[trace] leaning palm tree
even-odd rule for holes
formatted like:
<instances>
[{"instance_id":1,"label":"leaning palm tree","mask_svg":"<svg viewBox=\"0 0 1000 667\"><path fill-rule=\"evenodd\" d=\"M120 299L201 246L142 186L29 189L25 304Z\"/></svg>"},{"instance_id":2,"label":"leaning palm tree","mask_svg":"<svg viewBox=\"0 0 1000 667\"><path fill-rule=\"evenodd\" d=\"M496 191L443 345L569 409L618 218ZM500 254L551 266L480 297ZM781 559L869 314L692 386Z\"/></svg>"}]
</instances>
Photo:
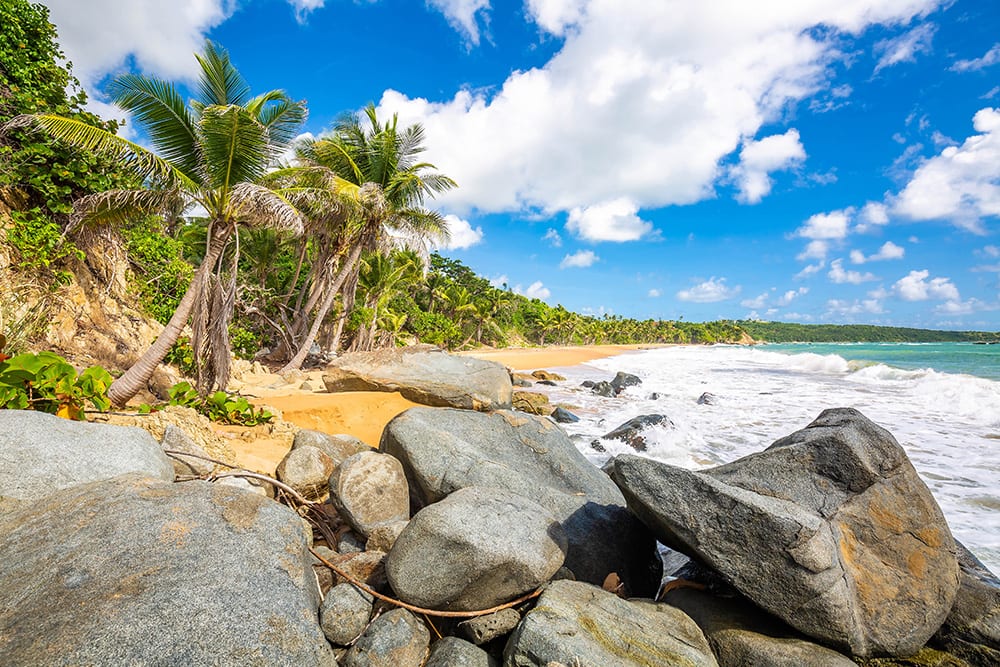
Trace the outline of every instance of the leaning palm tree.
<instances>
[{"instance_id":1,"label":"leaning palm tree","mask_svg":"<svg viewBox=\"0 0 1000 667\"><path fill-rule=\"evenodd\" d=\"M426 198L455 187L453 180L435 171L434 165L417 160L423 150L424 131L419 123L399 129L396 114L386 123L379 121L374 105L369 105L362 116L352 115L340 120L330 135L301 143L296 152L303 174L312 179L319 173L327 172L331 191L342 200L348 201L339 215L327 217L326 230L337 250L326 274L328 283L312 286L314 295L323 294L322 300L316 300L315 308L303 308L296 317L299 323L312 321L295 354L280 372L297 369L301 366L337 296L341 296L345 314L353 302L362 252L382 250L393 245L427 249L427 243L449 238L446 224L440 213L423 207Z\"/></svg>"},{"instance_id":2,"label":"leaning palm tree","mask_svg":"<svg viewBox=\"0 0 1000 667\"><path fill-rule=\"evenodd\" d=\"M114 103L130 113L156 150L152 151L114 134L73 119L52 115L35 115L21 120L41 127L57 140L115 158L143 179L144 189L107 191L79 201L77 223L122 223L140 214L201 207L208 219L205 254L174 314L155 342L108 390L112 402L121 406L144 387L193 314L192 337L201 388L224 387L228 380L230 355L228 329L235 298L235 270L228 279L219 265L226 247L241 225L281 228L299 232L302 224L299 212L277 191L261 185L261 178L293 139L306 115L305 104L291 100L283 91L271 91L251 98L248 84L231 63L227 53L209 42L197 57L201 71L195 98L186 105L175 87L169 82L130 73L114 79L110 92Z\"/></svg>"}]
</instances>

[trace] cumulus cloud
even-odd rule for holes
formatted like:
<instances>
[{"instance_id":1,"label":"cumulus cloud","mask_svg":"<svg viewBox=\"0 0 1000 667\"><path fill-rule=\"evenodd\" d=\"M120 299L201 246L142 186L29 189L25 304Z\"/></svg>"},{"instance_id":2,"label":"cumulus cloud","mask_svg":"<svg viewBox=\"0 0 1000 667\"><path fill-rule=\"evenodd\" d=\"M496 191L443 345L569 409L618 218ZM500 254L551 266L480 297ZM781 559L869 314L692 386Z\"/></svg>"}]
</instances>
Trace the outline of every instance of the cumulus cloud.
<instances>
[{"instance_id":1,"label":"cumulus cloud","mask_svg":"<svg viewBox=\"0 0 1000 667\"><path fill-rule=\"evenodd\" d=\"M826 267L826 261L822 259L820 261L806 266L794 276L794 279L804 279L816 274ZM804 259L800 254L799 259Z\"/></svg>"},{"instance_id":2,"label":"cumulus cloud","mask_svg":"<svg viewBox=\"0 0 1000 667\"><path fill-rule=\"evenodd\" d=\"M452 250L459 249L466 249L480 243L484 235L482 228L478 226L474 228L468 221L452 214L443 216L450 233L450 238L448 242L441 247Z\"/></svg>"},{"instance_id":3,"label":"cumulus cloud","mask_svg":"<svg viewBox=\"0 0 1000 667\"><path fill-rule=\"evenodd\" d=\"M659 298L662 294L661 290L655 288L648 290L647 296L650 298Z\"/></svg>"},{"instance_id":4,"label":"cumulus cloud","mask_svg":"<svg viewBox=\"0 0 1000 667\"><path fill-rule=\"evenodd\" d=\"M809 292L809 287L801 287L795 290L788 290L774 299L774 306L781 307L787 306L793 301ZM764 308L770 301L775 288L769 290L751 299L745 299L740 302L740 305L754 310ZM777 308L769 308L766 313L768 316L777 312Z\"/></svg>"},{"instance_id":5,"label":"cumulus cloud","mask_svg":"<svg viewBox=\"0 0 1000 667\"><path fill-rule=\"evenodd\" d=\"M505 286L509 284L509 277L505 274L501 274L490 279L489 281L492 286L496 288L501 289Z\"/></svg>"},{"instance_id":6,"label":"cumulus cloud","mask_svg":"<svg viewBox=\"0 0 1000 667\"><path fill-rule=\"evenodd\" d=\"M520 284L516 285L512 290L516 293L527 297L530 299L534 299L547 300L551 295L551 291L543 285L542 281L536 281L529 285L527 289L522 289Z\"/></svg>"},{"instance_id":7,"label":"cumulus cloud","mask_svg":"<svg viewBox=\"0 0 1000 667\"><path fill-rule=\"evenodd\" d=\"M1000 63L1000 42L993 45L989 51L981 57L967 60L960 60L954 63L950 68L952 71L961 72L980 70L998 63Z\"/></svg>"},{"instance_id":8,"label":"cumulus cloud","mask_svg":"<svg viewBox=\"0 0 1000 667\"><path fill-rule=\"evenodd\" d=\"M897 37L877 42L874 49L879 59L874 71L878 73L882 69L904 62L915 62L917 56L931 52L931 43L937 27L931 23L924 23Z\"/></svg>"},{"instance_id":9,"label":"cumulus cloud","mask_svg":"<svg viewBox=\"0 0 1000 667\"><path fill-rule=\"evenodd\" d=\"M726 278L711 278L698 284L691 288L677 292L676 296L679 300L687 302L704 303L710 303L717 302L733 298L739 294L741 290L741 286L737 286L730 288L725 284Z\"/></svg>"},{"instance_id":10,"label":"cumulus cloud","mask_svg":"<svg viewBox=\"0 0 1000 667\"><path fill-rule=\"evenodd\" d=\"M550 227L542 238L545 241L549 242L550 245L557 248L562 246L562 239L558 231Z\"/></svg>"},{"instance_id":11,"label":"cumulus cloud","mask_svg":"<svg viewBox=\"0 0 1000 667\"><path fill-rule=\"evenodd\" d=\"M488 13L490 6L490 0L427 0L428 5L440 11L452 27L463 36L469 45L478 45L480 41L480 22L488 24ZM322 0L304 0L308 2L319 2L322 6ZM292 0L298 2L302 0Z\"/></svg>"},{"instance_id":12,"label":"cumulus cloud","mask_svg":"<svg viewBox=\"0 0 1000 667\"><path fill-rule=\"evenodd\" d=\"M928 280L930 274L928 270L914 270L894 284L893 292L902 299L908 301L924 301L930 299L936 299L957 302L961 300L958 289L948 278L938 277Z\"/></svg>"},{"instance_id":13,"label":"cumulus cloud","mask_svg":"<svg viewBox=\"0 0 1000 667\"><path fill-rule=\"evenodd\" d=\"M693 203L715 195L715 185L731 177L720 165L766 124L779 121L788 106L830 86L833 63L840 59L845 39L874 24L902 26L936 8L943 0L898 0L876 3L860 0L834 3L786 2L779 11L762 11L744 0L721 0L683 5L643 0L528 0L528 14L543 30L565 36L561 48L545 65L513 73L500 85L460 91L445 101L415 98L394 90L385 91L379 103L381 114L399 112L400 123L422 122L426 130L427 159L463 185L440 198L441 204L458 213L474 207L486 212L541 211L548 215L593 207L622 197L638 210Z\"/></svg>"},{"instance_id":14,"label":"cumulus cloud","mask_svg":"<svg viewBox=\"0 0 1000 667\"><path fill-rule=\"evenodd\" d=\"M969 137L959 146L949 146L919 166L906 186L892 201L893 211L912 220L946 220L962 228L978 233L982 232L981 218L1000 216L1000 109L984 108L976 113L973 120L974 129L979 133Z\"/></svg>"},{"instance_id":15,"label":"cumulus cloud","mask_svg":"<svg viewBox=\"0 0 1000 667\"><path fill-rule=\"evenodd\" d=\"M783 134L769 136L757 141L746 141L741 151L739 164L732 168L731 173L739 189L738 199L743 202L753 204L760 202L763 197L770 193L773 183L770 173L777 171L788 169L801 163L807 157L797 129L790 129Z\"/></svg>"},{"instance_id":16,"label":"cumulus cloud","mask_svg":"<svg viewBox=\"0 0 1000 667\"><path fill-rule=\"evenodd\" d=\"M753 310L764 308L768 301L770 295L769 292L764 292L756 297L748 299L741 300L740 305L746 308L755 309Z\"/></svg>"},{"instance_id":17,"label":"cumulus cloud","mask_svg":"<svg viewBox=\"0 0 1000 667\"><path fill-rule=\"evenodd\" d=\"M559 269L572 268L583 268L590 267L600 259L592 250L581 250L575 253L566 255L560 263Z\"/></svg>"},{"instance_id":18,"label":"cumulus cloud","mask_svg":"<svg viewBox=\"0 0 1000 667\"><path fill-rule=\"evenodd\" d=\"M883 202L868 202L862 208L858 216L859 220L855 226L855 231L859 233L864 233L885 226L889 221L888 207Z\"/></svg>"},{"instance_id":19,"label":"cumulus cloud","mask_svg":"<svg viewBox=\"0 0 1000 667\"><path fill-rule=\"evenodd\" d=\"M877 279L877 277L871 273L867 272L863 273L851 270L845 270L843 267L843 260L839 258L831 262L828 274L829 279L834 283L839 284L847 283L852 284L859 284Z\"/></svg>"},{"instance_id":20,"label":"cumulus cloud","mask_svg":"<svg viewBox=\"0 0 1000 667\"><path fill-rule=\"evenodd\" d=\"M886 241L875 254L865 256L860 250L852 250L849 255L853 264L863 264L867 262L887 260L900 259L905 256L905 249L890 241Z\"/></svg>"},{"instance_id":21,"label":"cumulus cloud","mask_svg":"<svg viewBox=\"0 0 1000 667\"><path fill-rule=\"evenodd\" d=\"M880 314L884 312L881 302L876 299L855 300L851 301L835 299L827 300L825 317L835 316L846 317L855 316L861 314Z\"/></svg>"},{"instance_id":22,"label":"cumulus cloud","mask_svg":"<svg viewBox=\"0 0 1000 667\"><path fill-rule=\"evenodd\" d=\"M801 287L796 290L788 290L777 299L776 305L783 307L788 305L795 299L808 293L810 288L805 287Z\"/></svg>"},{"instance_id":23,"label":"cumulus cloud","mask_svg":"<svg viewBox=\"0 0 1000 667\"><path fill-rule=\"evenodd\" d=\"M638 207L626 198L619 198L584 208L579 206L569 212L566 228L582 239L595 242L603 241L622 242L638 240L652 231L652 224L643 220L637 215Z\"/></svg>"},{"instance_id":24,"label":"cumulus cloud","mask_svg":"<svg viewBox=\"0 0 1000 667\"><path fill-rule=\"evenodd\" d=\"M796 235L804 238L816 240L843 240L847 235L853 209L845 209L824 213L815 214L806 220L805 224L796 231Z\"/></svg>"}]
</instances>

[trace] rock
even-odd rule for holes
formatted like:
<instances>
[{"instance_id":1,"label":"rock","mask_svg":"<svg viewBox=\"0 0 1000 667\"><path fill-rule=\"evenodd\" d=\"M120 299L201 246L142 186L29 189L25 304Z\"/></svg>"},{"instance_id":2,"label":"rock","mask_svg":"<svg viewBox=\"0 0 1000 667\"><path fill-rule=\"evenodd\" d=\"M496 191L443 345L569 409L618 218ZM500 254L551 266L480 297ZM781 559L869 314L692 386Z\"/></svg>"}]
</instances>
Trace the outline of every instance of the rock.
<instances>
[{"instance_id":1,"label":"rock","mask_svg":"<svg viewBox=\"0 0 1000 667\"><path fill-rule=\"evenodd\" d=\"M905 657L854 658L854 662L862 667L970 667L968 663L949 653L928 647L924 647L914 655ZM990 663L991 667L995 667L995 663Z\"/></svg>"},{"instance_id":2,"label":"rock","mask_svg":"<svg viewBox=\"0 0 1000 667\"><path fill-rule=\"evenodd\" d=\"M612 384L606 381L601 381L592 384L590 388L592 393L599 396L611 398L616 396L617 392Z\"/></svg>"},{"instance_id":3,"label":"rock","mask_svg":"<svg viewBox=\"0 0 1000 667\"><path fill-rule=\"evenodd\" d=\"M227 664L281 664L336 665L316 619L319 599L300 518L286 506L234 488L195 480L176 484L130 475L65 489L0 518L0 625L3 629L0 663L12 665Z\"/></svg>"},{"instance_id":4,"label":"rock","mask_svg":"<svg viewBox=\"0 0 1000 667\"><path fill-rule=\"evenodd\" d=\"M347 354L333 361L327 368L323 378L328 391L398 391L404 398L425 405L488 411L511 408L512 390L511 379L505 367L497 363L464 356L451 355L431 346L421 345L373 352Z\"/></svg>"},{"instance_id":5,"label":"rock","mask_svg":"<svg viewBox=\"0 0 1000 667\"><path fill-rule=\"evenodd\" d=\"M589 380L586 380L582 382L580 386L586 388L590 388L592 389L597 383L593 381Z\"/></svg>"},{"instance_id":6,"label":"rock","mask_svg":"<svg viewBox=\"0 0 1000 667\"><path fill-rule=\"evenodd\" d=\"M542 381L565 381L566 378L560 375L544 370L540 369L532 372L531 376L536 379Z\"/></svg>"},{"instance_id":7,"label":"rock","mask_svg":"<svg viewBox=\"0 0 1000 667\"><path fill-rule=\"evenodd\" d=\"M347 531L340 536L337 546L338 551L343 554L354 553L359 553L365 551L366 547L366 539L363 539L353 531Z\"/></svg>"},{"instance_id":8,"label":"rock","mask_svg":"<svg viewBox=\"0 0 1000 667\"><path fill-rule=\"evenodd\" d=\"M630 509L651 527L663 544L699 558L720 572L747 597L807 635L855 656L906 655L917 652L946 619L958 589L958 571L953 540L938 506L891 434L852 409L825 410L810 426L774 443L766 450L711 470L692 472L628 454L615 458L610 473L625 493Z\"/></svg>"},{"instance_id":9,"label":"rock","mask_svg":"<svg viewBox=\"0 0 1000 667\"><path fill-rule=\"evenodd\" d=\"M720 598L690 587L672 589L663 597L663 601L683 611L696 622L708 639L720 667L742 667L746 665L758 665L770 667L855 667L855 662L842 654L809 641L783 622L754 606L744 598Z\"/></svg>"},{"instance_id":10,"label":"rock","mask_svg":"<svg viewBox=\"0 0 1000 667\"><path fill-rule=\"evenodd\" d=\"M269 483L267 486L256 484L245 478L234 476L220 477L212 482L215 484L235 488L265 497L270 497L268 490L271 486Z\"/></svg>"},{"instance_id":11,"label":"rock","mask_svg":"<svg viewBox=\"0 0 1000 667\"><path fill-rule=\"evenodd\" d=\"M235 463L234 454L227 439L214 431L211 420L191 408L177 405L168 405L160 409L144 415L116 413L103 413L93 415L94 423L105 423L120 426L129 426L138 427L148 432L158 441L162 441L168 427L173 426L183 431L195 444L203 449L212 458L228 463ZM277 420L267 427L272 438L280 427Z\"/></svg>"},{"instance_id":12,"label":"rock","mask_svg":"<svg viewBox=\"0 0 1000 667\"><path fill-rule=\"evenodd\" d=\"M618 440L628 445L637 451L644 452L647 448L647 442L643 432L650 427L659 426L673 427L673 423L663 414L651 414L649 415L641 415L629 420L603 436L602 439L609 440Z\"/></svg>"},{"instance_id":13,"label":"rock","mask_svg":"<svg viewBox=\"0 0 1000 667\"><path fill-rule=\"evenodd\" d=\"M398 521L409 520L409 491L403 468L398 460L392 456L374 451L366 451L348 457L330 476L329 483L332 501L345 520L361 535L367 538L371 530L378 525Z\"/></svg>"},{"instance_id":14,"label":"rock","mask_svg":"<svg viewBox=\"0 0 1000 667\"><path fill-rule=\"evenodd\" d=\"M430 651L430 655L424 667L500 667L499 661L477 646L456 637L445 637L432 644Z\"/></svg>"},{"instance_id":15,"label":"rock","mask_svg":"<svg viewBox=\"0 0 1000 667\"><path fill-rule=\"evenodd\" d=\"M71 421L41 412L0 409L0 496L17 499L34 500L59 490L90 482L109 479L123 474L136 473L149 477L172 482L175 475L173 465L156 440L147 432L137 428Z\"/></svg>"},{"instance_id":16,"label":"rock","mask_svg":"<svg viewBox=\"0 0 1000 667\"><path fill-rule=\"evenodd\" d=\"M403 601L425 608L470 611L490 608L533 590L550 578L562 566L566 550L566 538L560 525L545 508L526 498L499 488L473 486L461 489L416 513L396 541L386 561L386 573L391 587Z\"/></svg>"},{"instance_id":17,"label":"rock","mask_svg":"<svg viewBox=\"0 0 1000 667\"><path fill-rule=\"evenodd\" d=\"M574 423L579 422L580 418L571 412L561 407L557 407L551 412L551 416L557 423Z\"/></svg>"},{"instance_id":18,"label":"rock","mask_svg":"<svg viewBox=\"0 0 1000 667\"><path fill-rule=\"evenodd\" d=\"M527 388L533 386L534 382L521 378L516 377L512 379L512 386L515 387Z\"/></svg>"},{"instance_id":19,"label":"rock","mask_svg":"<svg viewBox=\"0 0 1000 667\"><path fill-rule=\"evenodd\" d=\"M458 626L459 632L475 645L481 645L508 634L519 624L521 617L517 611L511 608L506 608L495 613L471 618L460 622Z\"/></svg>"},{"instance_id":20,"label":"rock","mask_svg":"<svg viewBox=\"0 0 1000 667\"><path fill-rule=\"evenodd\" d=\"M960 543L956 541L960 571L960 587L952 609L944 623L934 636L935 642L976 667L986 667L1000 664L1000 580Z\"/></svg>"},{"instance_id":21,"label":"rock","mask_svg":"<svg viewBox=\"0 0 1000 667\"><path fill-rule=\"evenodd\" d=\"M396 540L408 523L408 521L395 521L389 523L381 524L374 527L371 531L365 546L365 550L374 551L381 551L387 553L390 551Z\"/></svg>"},{"instance_id":22,"label":"rock","mask_svg":"<svg viewBox=\"0 0 1000 667\"><path fill-rule=\"evenodd\" d=\"M547 415L551 413L553 408L549 403L549 399L546 395L534 392L517 391L513 393L513 399L512 404L514 409L531 414L540 415Z\"/></svg>"},{"instance_id":23,"label":"rock","mask_svg":"<svg viewBox=\"0 0 1000 667\"><path fill-rule=\"evenodd\" d=\"M396 608L376 618L353 646L347 652L342 663L346 667L422 667L427 656L430 636L428 630L418 618L405 609Z\"/></svg>"},{"instance_id":24,"label":"rock","mask_svg":"<svg viewBox=\"0 0 1000 667\"><path fill-rule=\"evenodd\" d=\"M342 583L333 587L327 592L320 609L320 625L327 639L334 644L346 646L361 635L367 627L373 608L373 596L360 590L351 584Z\"/></svg>"},{"instance_id":25,"label":"rock","mask_svg":"<svg viewBox=\"0 0 1000 667\"><path fill-rule=\"evenodd\" d=\"M579 579L600 585L610 572L617 572L634 594L653 596L660 583L660 565L655 543L645 527L626 509L623 497L612 481L585 458L566 433L549 419L507 411L484 414L469 411L411 408L389 422L383 432L380 449L401 459L411 487L411 498L417 508L437 502L456 490L470 486L487 486L506 490L531 499L546 508L562 525L568 540L566 564Z\"/></svg>"},{"instance_id":26,"label":"rock","mask_svg":"<svg viewBox=\"0 0 1000 667\"><path fill-rule=\"evenodd\" d=\"M539 380L536 384L547 386L557 386L556 382L551 380Z\"/></svg>"},{"instance_id":27,"label":"rock","mask_svg":"<svg viewBox=\"0 0 1000 667\"><path fill-rule=\"evenodd\" d=\"M317 448L324 452L333 462L334 466L338 466L346 459L356 453L367 451L372 451L370 447L358 438L347 434L331 435L317 431L303 429L296 433L292 445L292 450L307 446Z\"/></svg>"},{"instance_id":28,"label":"rock","mask_svg":"<svg viewBox=\"0 0 1000 667\"><path fill-rule=\"evenodd\" d=\"M366 551L346 554L340 556L333 562L355 580L359 581L380 592L387 591L387 580L385 572L385 565L386 553L378 551ZM334 584L349 583L349 580L334 572Z\"/></svg>"},{"instance_id":29,"label":"rock","mask_svg":"<svg viewBox=\"0 0 1000 667\"><path fill-rule=\"evenodd\" d=\"M277 478L300 493L308 499L320 501L324 499L329 491L329 479L336 466L329 456L316 447L303 446L289 451L278 465L276 471Z\"/></svg>"},{"instance_id":30,"label":"rock","mask_svg":"<svg viewBox=\"0 0 1000 667\"><path fill-rule=\"evenodd\" d=\"M715 405L717 401L717 397L715 395L708 392L703 392L697 400L697 404L702 405Z\"/></svg>"},{"instance_id":31,"label":"rock","mask_svg":"<svg viewBox=\"0 0 1000 667\"><path fill-rule=\"evenodd\" d=\"M645 667L655 665L695 665L707 667L717 665L707 641L698 626L681 611L668 605L640 604L627 601L614 594L588 584L568 581L556 581L548 585L539 599L536 607L527 613L508 641L504 651L504 665L544 667L552 662L583 667Z\"/></svg>"},{"instance_id":32,"label":"rock","mask_svg":"<svg viewBox=\"0 0 1000 667\"><path fill-rule=\"evenodd\" d=\"M170 450L183 453L168 455L174 469L175 475L190 475L197 476L208 475L214 470L215 464L198 457L210 458L208 454L203 447L199 446L188 434L178 427L171 425L167 425L160 445L163 450ZM195 456L183 456L189 454Z\"/></svg>"},{"instance_id":33,"label":"rock","mask_svg":"<svg viewBox=\"0 0 1000 667\"><path fill-rule=\"evenodd\" d=\"M325 595L334 586L334 576L333 571L314 556L311 553L312 558L311 562L315 573L321 594ZM324 546L315 546L314 549L317 553L327 560L335 563L340 559L340 555L336 551Z\"/></svg>"},{"instance_id":34,"label":"rock","mask_svg":"<svg viewBox=\"0 0 1000 667\"><path fill-rule=\"evenodd\" d=\"M620 394L625 388L632 386L637 386L642 384L642 380L638 376L631 374L619 371L610 383L616 394Z\"/></svg>"}]
</instances>

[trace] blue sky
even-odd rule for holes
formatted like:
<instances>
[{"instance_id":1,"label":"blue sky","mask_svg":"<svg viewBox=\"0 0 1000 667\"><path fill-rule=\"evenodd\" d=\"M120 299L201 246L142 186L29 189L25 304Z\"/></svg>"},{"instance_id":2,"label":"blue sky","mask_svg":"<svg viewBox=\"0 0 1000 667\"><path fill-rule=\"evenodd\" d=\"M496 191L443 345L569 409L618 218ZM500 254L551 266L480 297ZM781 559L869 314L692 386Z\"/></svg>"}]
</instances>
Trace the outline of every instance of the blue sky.
<instances>
[{"instance_id":1,"label":"blue sky","mask_svg":"<svg viewBox=\"0 0 1000 667\"><path fill-rule=\"evenodd\" d=\"M422 122L427 130L427 158L461 187L434 202L453 225L452 247L441 250L501 285L582 312L700 320L743 317L817 323L854 322L939 328L1000 329L1000 5L990 0L715 0L708 2L653 0L373 0L47 0L64 49L101 114L122 117L102 101L102 85L126 68L182 82L196 74L193 54L207 37L225 47L256 91L280 87L310 105L306 132L318 136L340 115L374 102L383 114L399 113L402 123Z\"/></svg>"}]
</instances>

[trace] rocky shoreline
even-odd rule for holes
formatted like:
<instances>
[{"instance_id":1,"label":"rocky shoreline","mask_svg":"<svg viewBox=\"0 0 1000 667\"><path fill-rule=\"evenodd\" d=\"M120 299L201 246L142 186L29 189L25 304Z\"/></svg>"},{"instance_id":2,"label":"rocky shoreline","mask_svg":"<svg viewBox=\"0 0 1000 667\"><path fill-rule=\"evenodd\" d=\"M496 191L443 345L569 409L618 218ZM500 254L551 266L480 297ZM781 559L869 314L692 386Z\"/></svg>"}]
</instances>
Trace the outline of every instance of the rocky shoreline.
<instances>
[{"instance_id":1,"label":"rocky shoreline","mask_svg":"<svg viewBox=\"0 0 1000 667\"><path fill-rule=\"evenodd\" d=\"M954 540L934 499L891 434L852 409L825 410L814 422L757 453L709 470L693 472L634 455L618 455L602 471L590 464L545 408L515 398L511 374L500 364L416 348L339 358L323 376L327 390L397 391L419 404L388 422L377 450L350 436L299 430L271 485L261 476L220 473L195 435L167 426L159 440L140 428L65 421L39 413L0 410L0 599L0 665L157 664L409 666L812 665L1000 665L1000 581ZM636 422L616 435L641 452L641 430L656 419ZM600 392L639 380L632 376L593 380Z\"/></svg>"}]
</instances>

